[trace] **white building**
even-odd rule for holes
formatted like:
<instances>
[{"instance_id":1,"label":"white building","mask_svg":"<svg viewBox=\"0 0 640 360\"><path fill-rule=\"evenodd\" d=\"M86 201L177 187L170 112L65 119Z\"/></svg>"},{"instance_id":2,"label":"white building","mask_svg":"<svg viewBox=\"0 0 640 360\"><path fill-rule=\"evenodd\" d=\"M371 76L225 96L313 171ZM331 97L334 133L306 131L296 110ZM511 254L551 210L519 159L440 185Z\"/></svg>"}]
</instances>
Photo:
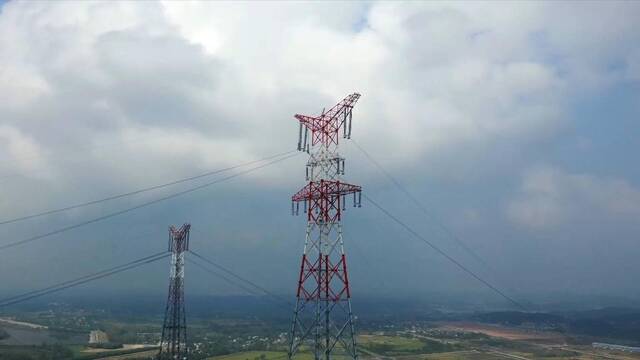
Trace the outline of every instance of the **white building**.
<instances>
[{"instance_id":1,"label":"white building","mask_svg":"<svg viewBox=\"0 0 640 360\"><path fill-rule=\"evenodd\" d=\"M109 342L108 336L107 335L104 331L98 330L92 330L89 335L89 344L104 344Z\"/></svg>"}]
</instances>

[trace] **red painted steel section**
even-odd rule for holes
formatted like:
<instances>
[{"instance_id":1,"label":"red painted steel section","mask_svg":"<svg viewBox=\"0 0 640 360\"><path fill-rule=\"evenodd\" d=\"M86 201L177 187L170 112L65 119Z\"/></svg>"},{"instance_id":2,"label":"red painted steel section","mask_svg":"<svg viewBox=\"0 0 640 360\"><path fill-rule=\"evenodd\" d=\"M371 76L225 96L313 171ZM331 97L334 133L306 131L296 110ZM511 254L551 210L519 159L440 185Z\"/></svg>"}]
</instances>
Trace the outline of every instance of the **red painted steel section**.
<instances>
[{"instance_id":1,"label":"red painted steel section","mask_svg":"<svg viewBox=\"0 0 640 360\"><path fill-rule=\"evenodd\" d=\"M300 114L296 114L295 117L312 132L312 146L321 143L327 145L332 144L338 144L339 134L339 130L344 123L346 117L340 118L340 115L344 115L351 111L361 94L355 93L348 96L333 107L319 116L314 117Z\"/></svg>"},{"instance_id":2,"label":"red painted steel section","mask_svg":"<svg viewBox=\"0 0 640 360\"><path fill-rule=\"evenodd\" d=\"M316 182L311 181L291 198L293 202L306 202L307 206L307 216L309 222L319 222L321 221L325 223L336 222L341 220L341 204L342 206L341 197L360 192L362 187L338 181L325 180L321 180Z\"/></svg>"},{"instance_id":3,"label":"red painted steel section","mask_svg":"<svg viewBox=\"0 0 640 360\"><path fill-rule=\"evenodd\" d=\"M344 281L347 294L347 298L349 298L351 297L349 284L347 270L346 262L346 258L344 254L342 254L342 260L344 276Z\"/></svg>"},{"instance_id":4,"label":"red painted steel section","mask_svg":"<svg viewBox=\"0 0 640 360\"><path fill-rule=\"evenodd\" d=\"M334 302L344 300L351 297L347 272L347 268L345 256L343 254L338 264L333 264L327 255L319 255L317 261L313 263L309 262L305 255L303 255L300 275L297 292L297 296L302 298L308 301L316 299L334 301Z\"/></svg>"},{"instance_id":5,"label":"red painted steel section","mask_svg":"<svg viewBox=\"0 0 640 360\"><path fill-rule=\"evenodd\" d=\"M300 269L299 279L297 293L296 297L300 297L300 293L302 288L303 280L304 269L306 260L306 254L303 254L302 261Z\"/></svg>"}]
</instances>

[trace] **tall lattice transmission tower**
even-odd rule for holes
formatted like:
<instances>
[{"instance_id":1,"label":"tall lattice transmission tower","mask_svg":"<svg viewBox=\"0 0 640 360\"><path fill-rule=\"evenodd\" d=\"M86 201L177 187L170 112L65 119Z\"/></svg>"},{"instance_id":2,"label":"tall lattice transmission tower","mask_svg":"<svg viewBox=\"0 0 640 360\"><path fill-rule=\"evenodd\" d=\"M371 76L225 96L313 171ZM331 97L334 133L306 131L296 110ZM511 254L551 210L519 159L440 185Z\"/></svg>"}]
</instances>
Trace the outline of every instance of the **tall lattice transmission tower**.
<instances>
[{"instance_id":1,"label":"tall lattice transmission tower","mask_svg":"<svg viewBox=\"0 0 640 360\"><path fill-rule=\"evenodd\" d=\"M169 283L169 288L162 332L159 354L156 359L163 360L184 360L188 359L188 351L186 321L184 290L184 275L185 253L189 248L189 240L190 224L185 224L178 228L171 226L169 229L169 235L168 250L172 253Z\"/></svg>"},{"instance_id":2,"label":"tall lattice transmission tower","mask_svg":"<svg viewBox=\"0 0 640 360\"><path fill-rule=\"evenodd\" d=\"M292 197L292 212L298 214L302 208L307 217L306 235L297 290L297 299L291 327L288 353L289 359L293 358L302 346L309 346L316 360L324 359L329 360L333 355L355 359L357 355L354 321L351 304L351 295L342 235L341 216L346 207L347 197L353 197L353 206L361 207L361 187L344 182L340 179L345 172L345 159L338 154L338 142L341 134L343 138L350 138L353 107L361 95L355 93L348 96L332 108L318 116L294 115L300 124L298 150L307 152L309 156L306 168L306 185Z\"/></svg>"}]
</instances>

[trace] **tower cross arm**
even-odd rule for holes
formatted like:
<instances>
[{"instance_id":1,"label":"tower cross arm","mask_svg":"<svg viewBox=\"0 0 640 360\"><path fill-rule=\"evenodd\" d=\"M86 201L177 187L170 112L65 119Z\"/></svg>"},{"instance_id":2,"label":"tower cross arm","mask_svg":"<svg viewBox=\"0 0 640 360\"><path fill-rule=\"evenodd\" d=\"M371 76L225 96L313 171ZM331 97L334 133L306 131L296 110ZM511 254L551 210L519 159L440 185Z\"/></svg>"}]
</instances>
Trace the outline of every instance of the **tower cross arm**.
<instances>
[{"instance_id":1,"label":"tower cross arm","mask_svg":"<svg viewBox=\"0 0 640 360\"><path fill-rule=\"evenodd\" d=\"M344 98L343 100L318 116L312 116L297 114L295 116L300 122L312 131L337 131L343 122L341 121L337 121L340 114L348 114L361 96L359 93L353 93Z\"/></svg>"},{"instance_id":2,"label":"tower cross arm","mask_svg":"<svg viewBox=\"0 0 640 360\"><path fill-rule=\"evenodd\" d=\"M321 180L320 181L310 182L304 187L292 196L292 201L296 202L324 198L335 197L355 193L361 192L361 186L351 184L339 181Z\"/></svg>"},{"instance_id":3,"label":"tower cross arm","mask_svg":"<svg viewBox=\"0 0 640 360\"><path fill-rule=\"evenodd\" d=\"M353 93L344 98L344 99L323 114L324 117L330 119L334 118L340 114L346 112L350 111L361 96L359 93Z\"/></svg>"},{"instance_id":4,"label":"tower cross arm","mask_svg":"<svg viewBox=\"0 0 640 360\"><path fill-rule=\"evenodd\" d=\"M305 115L297 114L295 116L296 120L297 119L304 125L312 131L318 131L322 129L322 119L319 117L314 117Z\"/></svg>"}]
</instances>

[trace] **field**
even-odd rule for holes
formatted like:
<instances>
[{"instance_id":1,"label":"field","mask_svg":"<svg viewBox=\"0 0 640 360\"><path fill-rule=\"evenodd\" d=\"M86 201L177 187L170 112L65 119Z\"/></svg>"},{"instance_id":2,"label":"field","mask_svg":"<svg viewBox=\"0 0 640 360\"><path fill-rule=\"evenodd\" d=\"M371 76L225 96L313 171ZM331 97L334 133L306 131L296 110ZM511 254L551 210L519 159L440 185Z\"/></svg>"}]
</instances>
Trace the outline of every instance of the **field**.
<instances>
[{"instance_id":1,"label":"field","mask_svg":"<svg viewBox=\"0 0 640 360\"><path fill-rule=\"evenodd\" d=\"M551 332L528 330L521 329L496 325L492 325L469 322L445 322L441 323L437 323L438 327L444 330L457 331L472 332L484 334L488 336L510 340L525 340L547 342L562 344L566 342L566 337L562 334L555 332Z\"/></svg>"},{"instance_id":2,"label":"field","mask_svg":"<svg viewBox=\"0 0 640 360\"><path fill-rule=\"evenodd\" d=\"M590 345L579 345L575 343L576 338L560 333L548 331L537 331L529 329L465 322L457 322L453 323L440 323L427 332L431 338L437 337L443 341L456 341L465 351L443 353L418 357L418 359L443 359L447 360L468 359L474 360L495 359L543 359L547 360L576 359L584 360L591 359L604 359L621 360L640 359L640 354L636 354L593 349ZM421 337L420 333L413 336Z\"/></svg>"},{"instance_id":3,"label":"field","mask_svg":"<svg viewBox=\"0 0 640 360\"><path fill-rule=\"evenodd\" d=\"M361 351L365 354L373 356L404 356L408 355L450 352L455 351L460 349L459 345L448 342L424 337L419 337L379 335L370 335L359 335L358 341Z\"/></svg>"},{"instance_id":4,"label":"field","mask_svg":"<svg viewBox=\"0 0 640 360\"><path fill-rule=\"evenodd\" d=\"M228 355L224 355L213 357L206 358L209 360L276 360L283 359L287 357L287 352L267 351L249 351L247 352L242 352ZM301 354L300 360L310 360L314 358L310 354Z\"/></svg>"},{"instance_id":5,"label":"field","mask_svg":"<svg viewBox=\"0 0 640 360\"><path fill-rule=\"evenodd\" d=\"M212 357L207 358L207 360L282 360L287 358L287 353L284 351L250 351L246 352L243 352L227 355ZM304 351L297 354L295 358L298 360L313 360L313 356L310 352ZM344 359L340 356L333 356L333 359L339 360Z\"/></svg>"},{"instance_id":6,"label":"field","mask_svg":"<svg viewBox=\"0 0 640 360\"><path fill-rule=\"evenodd\" d=\"M101 357L100 360L129 360L148 359L156 355L157 354L157 350L151 350L149 351L143 351L134 353L118 355L114 355L106 357Z\"/></svg>"},{"instance_id":7,"label":"field","mask_svg":"<svg viewBox=\"0 0 640 360\"><path fill-rule=\"evenodd\" d=\"M361 346L369 348L370 347L385 347L395 351L406 352L417 351L423 348L424 344L419 339L394 336L376 335L360 335L358 338L358 342Z\"/></svg>"},{"instance_id":8,"label":"field","mask_svg":"<svg viewBox=\"0 0 640 360\"><path fill-rule=\"evenodd\" d=\"M591 342L610 339L613 343L619 340L614 338L597 338L558 330L548 323L516 325L494 322L480 322L470 317L459 321L441 319L427 322L384 322L362 327L357 338L359 357L363 360L480 360L502 359L577 360L598 359L621 360L640 360L640 354L635 354L596 349L591 346ZM75 311L56 314L55 318L32 314L21 316L20 321L2 322L7 336L0 345L0 360L17 359L63 359L86 360L95 359L122 360L147 359L158 351L141 344L157 344L160 337L160 317L143 317L133 318L100 316ZM287 326L282 321L278 322L247 318L202 317L193 319L189 328L189 339L193 343L190 360L285 360L288 340ZM102 329L108 333L110 341L119 344L136 344L117 349L95 349L87 346L88 329ZM313 356L308 346L302 346L295 360L313 360ZM333 360L346 360L337 347ZM27 321L34 321L37 326L33 326Z\"/></svg>"}]
</instances>

